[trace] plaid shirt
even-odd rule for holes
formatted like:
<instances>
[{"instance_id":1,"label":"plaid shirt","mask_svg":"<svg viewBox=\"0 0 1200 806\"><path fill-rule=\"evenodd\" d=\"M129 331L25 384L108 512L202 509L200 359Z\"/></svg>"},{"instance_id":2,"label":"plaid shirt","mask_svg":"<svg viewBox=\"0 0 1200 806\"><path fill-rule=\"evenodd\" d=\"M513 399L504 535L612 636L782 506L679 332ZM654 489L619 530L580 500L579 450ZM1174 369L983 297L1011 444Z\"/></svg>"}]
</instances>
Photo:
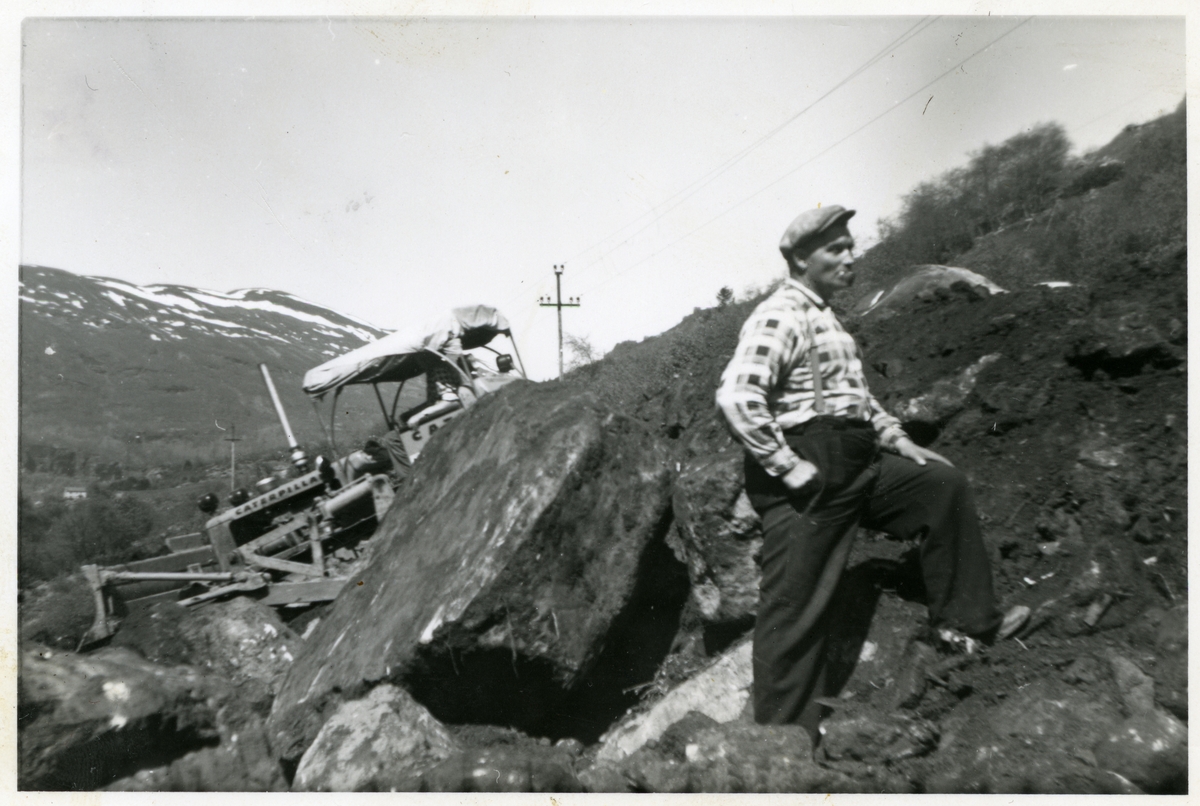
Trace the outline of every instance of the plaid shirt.
<instances>
[{"instance_id":1,"label":"plaid shirt","mask_svg":"<svg viewBox=\"0 0 1200 806\"><path fill-rule=\"evenodd\" d=\"M741 329L738 346L722 377L716 399L734 435L772 476L782 476L798 464L799 458L786 443L782 432L816 417L813 379L808 357L813 338L817 345L826 415L870 421L878 432L882 446L891 450L904 433L898 420L886 412L868 390L858 347L823 300L800 282L790 278L756 308Z\"/></svg>"}]
</instances>

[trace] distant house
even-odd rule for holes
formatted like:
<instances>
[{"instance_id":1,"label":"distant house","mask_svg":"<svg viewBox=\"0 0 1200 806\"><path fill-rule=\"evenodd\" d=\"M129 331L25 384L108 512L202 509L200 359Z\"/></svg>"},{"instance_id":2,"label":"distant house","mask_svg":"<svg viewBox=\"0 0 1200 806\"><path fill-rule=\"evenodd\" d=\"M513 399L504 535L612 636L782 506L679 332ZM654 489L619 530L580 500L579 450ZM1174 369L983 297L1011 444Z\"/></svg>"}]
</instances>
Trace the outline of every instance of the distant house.
<instances>
[{"instance_id":1,"label":"distant house","mask_svg":"<svg viewBox=\"0 0 1200 806\"><path fill-rule=\"evenodd\" d=\"M87 498L87 489L84 487L66 487L63 492L63 500L81 500Z\"/></svg>"}]
</instances>

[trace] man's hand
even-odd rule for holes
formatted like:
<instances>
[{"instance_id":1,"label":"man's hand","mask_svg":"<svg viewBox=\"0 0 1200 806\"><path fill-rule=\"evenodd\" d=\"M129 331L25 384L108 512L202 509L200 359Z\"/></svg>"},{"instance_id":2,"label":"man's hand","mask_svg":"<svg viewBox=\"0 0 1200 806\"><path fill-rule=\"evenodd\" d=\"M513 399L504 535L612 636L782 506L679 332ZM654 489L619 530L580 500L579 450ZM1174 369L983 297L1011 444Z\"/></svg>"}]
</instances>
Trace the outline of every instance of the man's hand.
<instances>
[{"instance_id":1,"label":"man's hand","mask_svg":"<svg viewBox=\"0 0 1200 806\"><path fill-rule=\"evenodd\" d=\"M911 460L922 466L926 465L928 460L938 461L952 467L954 466L948 459L929 449L918 446L907 437L901 437L895 442L894 447L896 454Z\"/></svg>"},{"instance_id":2,"label":"man's hand","mask_svg":"<svg viewBox=\"0 0 1200 806\"><path fill-rule=\"evenodd\" d=\"M805 488L815 481L818 471L817 467L812 463L800 458L797 464L782 477L783 484L791 491L797 492Z\"/></svg>"}]
</instances>

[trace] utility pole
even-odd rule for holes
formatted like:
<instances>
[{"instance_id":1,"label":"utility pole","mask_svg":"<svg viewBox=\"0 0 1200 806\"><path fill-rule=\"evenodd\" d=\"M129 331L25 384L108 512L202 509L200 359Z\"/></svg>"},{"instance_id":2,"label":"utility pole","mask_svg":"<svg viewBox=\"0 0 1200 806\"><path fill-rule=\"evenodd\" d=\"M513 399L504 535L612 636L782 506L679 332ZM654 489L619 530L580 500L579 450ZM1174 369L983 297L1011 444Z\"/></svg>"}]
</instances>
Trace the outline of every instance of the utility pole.
<instances>
[{"instance_id":1,"label":"utility pole","mask_svg":"<svg viewBox=\"0 0 1200 806\"><path fill-rule=\"evenodd\" d=\"M548 296L539 297L538 302L541 307L557 307L558 332L559 376L561 377L564 371L563 350L562 308L567 307L580 307L580 297L569 298L567 302L562 302L561 287L561 277L566 264L555 264L553 268L556 278L557 299L552 302Z\"/></svg>"},{"instance_id":2,"label":"utility pole","mask_svg":"<svg viewBox=\"0 0 1200 806\"><path fill-rule=\"evenodd\" d=\"M232 424L230 430L231 436L224 439L231 443L231 472L230 479L232 493L236 487L236 442L241 440L236 437L236 425Z\"/></svg>"}]
</instances>

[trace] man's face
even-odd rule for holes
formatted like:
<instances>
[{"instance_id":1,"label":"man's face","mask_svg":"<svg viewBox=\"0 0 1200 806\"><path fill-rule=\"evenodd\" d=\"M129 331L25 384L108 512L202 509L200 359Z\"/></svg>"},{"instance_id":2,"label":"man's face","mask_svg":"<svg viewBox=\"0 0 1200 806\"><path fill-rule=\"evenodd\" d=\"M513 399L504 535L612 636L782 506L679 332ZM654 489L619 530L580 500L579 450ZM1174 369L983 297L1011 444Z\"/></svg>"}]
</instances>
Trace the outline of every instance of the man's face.
<instances>
[{"instance_id":1,"label":"man's face","mask_svg":"<svg viewBox=\"0 0 1200 806\"><path fill-rule=\"evenodd\" d=\"M853 251L854 241L846 226L840 225L823 234L816 247L808 256L802 259L794 259L795 269L799 274L798 279L813 290L824 299L828 300L836 292L852 285L855 276L852 270L854 261Z\"/></svg>"}]
</instances>

